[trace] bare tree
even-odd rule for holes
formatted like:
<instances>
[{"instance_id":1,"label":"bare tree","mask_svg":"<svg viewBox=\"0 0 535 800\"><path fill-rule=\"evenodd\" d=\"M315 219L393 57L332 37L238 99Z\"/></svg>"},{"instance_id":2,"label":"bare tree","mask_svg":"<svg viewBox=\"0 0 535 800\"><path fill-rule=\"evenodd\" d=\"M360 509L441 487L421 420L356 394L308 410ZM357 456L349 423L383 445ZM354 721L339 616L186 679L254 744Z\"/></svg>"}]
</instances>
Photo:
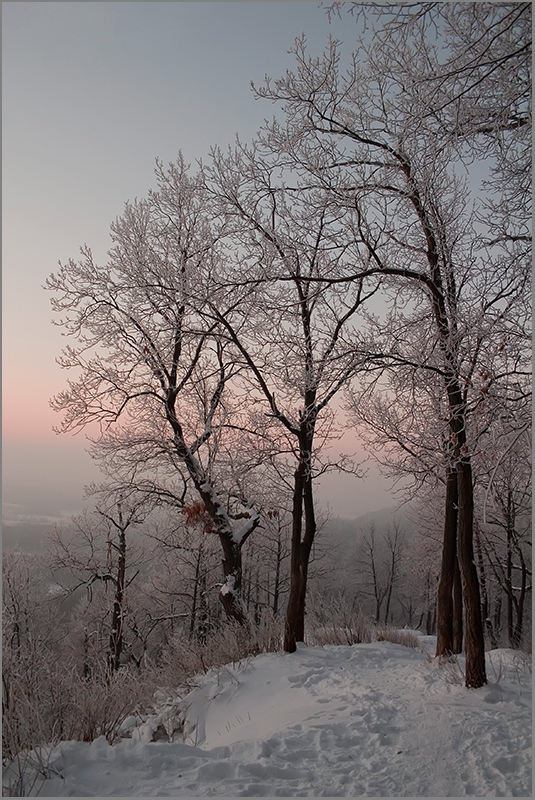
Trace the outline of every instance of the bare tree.
<instances>
[{"instance_id":1,"label":"bare tree","mask_svg":"<svg viewBox=\"0 0 535 800\"><path fill-rule=\"evenodd\" d=\"M295 459L292 514L291 577L286 621L285 648L290 653L304 637L305 603L309 561L317 529L313 489L314 478L326 467L318 463L319 443L328 439L333 421L329 405L359 367L360 357L355 344L355 322L359 309L377 290L376 282L363 279L343 288L325 281L322 276L341 274L352 257L351 245L341 236L340 214L322 191L288 191L280 175L276 151L264 156L256 144L249 147L239 145L225 157L219 150L214 151L211 165L207 172L208 184L223 217L233 226L229 237L236 254L235 266L219 276L219 289L211 292L213 318L221 325L247 371L253 389L263 400L267 412L278 424L283 432L282 451Z\"/></svg>"},{"instance_id":2,"label":"bare tree","mask_svg":"<svg viewBox=\"0 0 535 800\"><path fill-rule=\"evenodd\" d=\"M360 544L358 561L360 569L359 570L364 578L363 588L361 591L372 596L374 603L374 618L376 623L380 623L382 605L388 590L388 588L381 571L377 549L378 549L375 524L371 523L364 535Z\"/></svg>"},{"instance_id":3,"label":"bare tree","mask_svg":"<svg viewBox=\"0 0 535 800\"><path fill-rule=\"evenodd\" d=\"M378 535L375 524L371 523L363 534L358 546L356 567L357 579L357 591L372 597L374 605L374 618L377 624L384 622L385 625L392 621L392 599L394 590L402 577L402 555L404 551L405 541L404 532L398 520L394 520L393 524L388 526ZM382 612L384 603L384 615Z\"/></svg>"},{"instance_id":4,"label":"bare tree","mask_svg":"<svg viewBox=\"0 0 535 800\"><path fill-rule=\"evenodd\" d=\"M437 656L447 656L462 649L462 622L458 629L459 607L462 603L459 591L454 589L458 577L457 542L458 498L457 474L452 457L453 444L448 433L448 413L443 399L439 377L428 364L426 369L418 368L420 337L413 332L408 319L403 327L404 353L402 358L400 346L396 343L395 367L385 371L381 366L373 367L372 374L377 369L377 376L361 389L350 391L348 409L368 449L381 466L382 471L394 480L403 480L403 496L410 501L431 493L439 494L444 505L441 570L438 592ZM386 382L388 391L377 389ZM408 347L410 334L413 338L412 349ZM454 626L457 630L454 638Z\"/></svg>"},{"instance_id":5,"label":"bare tree","mask_svg":"<svg viewBox=\"0 0 535 800\"><path fill-rule=\"evenodd\" d=\"M51 538L50 567L57 583L68 596L73 595L83 588L91 601L94 589L99 585L104 588L103 594L108 597L107 587L111 587L108 604L102 609L107 621L108 639L106 660L110 676L121 666L125 638L127 610L127 589L138 578L143 557L141 550L131 539L132 529L143 523L148 511L142 502L130 503L120 496L114 504L102 504L94 511L73 519L70 527L65 530L56 529Z\"/></svg>"},{"instance_id":6,"label":"bare tree","mask_svg":"<svg viewBox=\"0 0 535 800\"><path fill-rule=\"evenodd\" d=\"M198 502L184 508L178 518L172 509L161 509L145 534L153 544L146 576L130 609L128 625L133 641L131 656L140 669L143 665L161 661L177 632L194 647L196 643L203 643L220 625L222 606L215 600L220 583L220 562L217 538L206 527L206 513L202 503Z\"/></svg>"},{"instance_id":7,"label":"bare tree","mask_svg":"<svg viewBox=\"0 0 535 800\"><path fill-rule=\"evenodd\" d=\"M393 591L399 580L400 576L400 563L404 548L404 532L397 520L394 520L392 527L388 527L385 537L385 541L388 557L388 573L386 603L384 618L385 624L388 624L391 606L392 596Z\"/></svg>"},{"instance_id":8,"label":"bare tree","mask_svg":"<svg viewBox=\"0 0 535 800\"><path fill-rule=\"evenodd\" d=\"M225 418L224 395L237 370L224 343L217 338L214 324L207 328L197 312L217 257L218 232L209 225L201 179L190 175L181 157L165 171L159 162L156 170L158 189L145 200L127 205L123 215L111 227L114 246L106 266L98 266L89 248L82 248L80 261L71 260L50 277L45 286L55 294L51 304L73 345L66 348L60 362L64 368L77 370L78 377L53 399L53 408L64 413L61 431L74 431L99 425L96 441L97 454L113 473L122 465L123 479L127 485L164 457L167 469L175 467L175 481L191 485L204 505L223 552L224 581L219 596L228 615L242 623L246 621L241 604L241 547L259 523L259 516L233 488L214 486L214 461L218 453L211 446L215 431Z\"/></svg>"},{"instance_id":9,"label":"bare tree","mask_svg":"<svg viewBox=\"0 0 535 800\"><path fill-rule=\"evenodd\" d=\"M528 598L532 588L531 551L530 531L531 527L531 482L530 441L526 437L516 442L515 454L510 453L500 461L497 471L493 470L492 498L489 502L480 536L481 562L487 564L500 592L505 596L507 638L511 647L519 647L523 637ZM492 631L495 637L498 631Z\"/></svg>"},{"instance_id":10,"label":"bare tree","mask_svg":"<svg viewBox=\"0 0 535 800\"><path fill-rule=\"evenodd\" d=\"M287 566L291 554L289 544L289 533L291 529L291 515L275 509L267 512L269 522L266 526L266 534L262 545L269 548L267 562L271 564L271 568L266 577L266 592L270 600L272 612L276 617L282 605L282 599L288 591L289 578Z\"/></svg>"},{"instance_id":11,"label":"bare tree","mask_svg":"<svg viewBox=\"0 0 535 800\"><path fill-rule=\"evenodd\" d=\"M403 324L403 302L418 311L428 305L420 327L421 355L413 366L438 372L446 407L452 466L457 476L458 507L458 552L466 616L467 686L477 687L486 682L478 577L473 553L473 448L468 425L469 405L475 371L481 364L481 351L496 337L496 328L515 305L523 316L527 284L525 236L509 236L506 242L492 238L490 222L482 236L470 222L473 216L469 186L461 177L458 164L475 155L487 164L487 175L495 168L491 158L505 138L521 149L528 133L526 114L521 121L504 118L503 101L508 115L515 116L518 110L513 56L502 61L515 88L499 95L494 76L497 66L485 72L483 52L494 39L493 23L503 22L503 14L486 6L483 13L470 18L487 36L476 60L464 39L466 53L460 81L455 70L444 71L432 43L423 35L408 39L407 28L395 25L375 43L353 54L348 71L342 75L338 44L331 42L322 58L309 58L303 38L295 43L296 70L275 81L268 80L257 95L283 104L287 119L282 125L276 121L265 126L264 141L285 154L286 162L304 171L312 182L325 188L343 209L352 208L354 238L360 248L360 269L354 269L353 280L375 273L387 278L392 294L391 306L397 325ZM491 361L478 388L484 393L497 378ZM457 56L461 45L454 34L443 43L449 56ZM518 16L515 35L520 37L522 54L527 53L526 28ZM476 93L483 92L485 126L476 115ZM408 360L391 342L386 350L392 362ZM489 220L489 209L480 204L478 221ZM502 28L501 48L508 35L512 18ZM513 189L516 199L526 196L518 182ZM480 147L480 137L490 137L488 148ZM486 243L486 259L477 257ZM351 275L332 279L346 283ZM515 368L523 373L525 360ZM434 104L440 89L439 108ZM465 80L466 92L458 89Z\"/></svg>"},{"instance_id":12,"label":"bare tree","mask_svg":"<svg viewBox=\"0 0 535 800\"><path fill-rule=\"evenodd\" d=\"M10 759L40 743L56 741L61 734L61 708L63 699L60 695L61 679L70 666L61 662L58 650L63 634L63 617L48 590L49 582L41 558L34 554L23 553L19 550L3 551L2 558L2 746L4 759Z\"/></svg>"}]
</instances>

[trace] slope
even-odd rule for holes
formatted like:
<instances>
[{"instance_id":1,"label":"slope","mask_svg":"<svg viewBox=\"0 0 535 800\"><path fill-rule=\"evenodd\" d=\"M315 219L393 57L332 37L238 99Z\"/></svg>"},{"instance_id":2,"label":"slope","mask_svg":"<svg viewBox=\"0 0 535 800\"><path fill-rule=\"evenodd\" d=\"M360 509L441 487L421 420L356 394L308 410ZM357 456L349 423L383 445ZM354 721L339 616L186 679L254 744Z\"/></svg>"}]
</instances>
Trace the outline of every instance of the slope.
<instances>
[{"instance_id":1,"label":"slope","mask_svg":"<svg viewBox=\"0 0 535 800\"><path fill-rule=\"evenodd\" d=\"M157 718L147 719L131 735L112 747L102 737L91 743L66 742L55 748L49 761L56 773L34 787L41 796L185 796L306 797L372 796L395 797L530 796L531 679L525 663L510 650L487 653L491 683L480 690L467 690L460 684L458 667L441 668L422 651L383 641L351 646L301 647L293 655L263 654L242 665L209 672L186 698L171 705ZM147 742L157 723L176 724L178 708L182 710L183 727L179 742ZM421 637L422 644L432 645L428 637Z\"/></svg>"}]
</instances>

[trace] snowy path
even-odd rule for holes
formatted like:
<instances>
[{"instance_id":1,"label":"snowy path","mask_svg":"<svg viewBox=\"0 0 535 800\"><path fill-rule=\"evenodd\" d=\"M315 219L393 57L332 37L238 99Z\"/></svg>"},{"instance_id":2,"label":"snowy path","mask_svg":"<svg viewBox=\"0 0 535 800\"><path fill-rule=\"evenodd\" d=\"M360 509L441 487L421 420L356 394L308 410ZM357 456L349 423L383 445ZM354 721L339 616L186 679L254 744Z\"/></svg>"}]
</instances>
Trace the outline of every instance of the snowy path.
<instances>
[{"instance_id":1,"label":"snowy path","mask_svg":"<svg viewBox=\"0 0 535 800\"><path fill-rule=\"evenodd\" d=\"M59 777L44 782L39 796L183 796L308 797L370 796L395 797L530 796L531 676L515 667L511 651L494 651L492 659L509 663L507 677L474 692L448 682L436 665L427 663L421 652L386 642L347 647L302 648L292 655L262 655L241 668L225 670L208 678L189 698L189 719L197 724L193 737L202 742L201 748L181 743L149 743L128 739L111 748L103 738L89 744L66 742L57 749Z\"/></svg>"}]
</instances>

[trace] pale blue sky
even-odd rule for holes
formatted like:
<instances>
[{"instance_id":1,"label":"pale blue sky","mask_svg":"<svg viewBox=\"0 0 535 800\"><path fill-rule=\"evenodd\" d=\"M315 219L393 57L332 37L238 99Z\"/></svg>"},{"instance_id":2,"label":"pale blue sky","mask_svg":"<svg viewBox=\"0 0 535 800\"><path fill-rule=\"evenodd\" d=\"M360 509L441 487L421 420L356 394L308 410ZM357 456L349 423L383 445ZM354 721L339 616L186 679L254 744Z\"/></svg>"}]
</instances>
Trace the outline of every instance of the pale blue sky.
<instances>
[{"instance_id":1,"label":"pale blue sky","mask_svg":"<svg viewBox=\"0 0 535 800\"><path fill-rule=\"evenodd\" d=\"M249 81L261 83L265 73L276 77L293 63L287 51L296 35L306 31L311 51L320 53L330 32L351 47L358 30L349 15L329 25L324 10L315 2L57 3L3 2L3 329L4 501L38 513L54 514L79 508L84 483L97 476L80 438L55 437L50 428L58 421L48 406L48 398L61 389L67 376L54 363L62 343L59 331L50 324L49 296L40 288L59 260L77 256L79 246L87 242L101 259L107 250L109 223L120 213L125 200L144 195L153 182L154 159L173 160L180 148L189 162L206 155L211 144L227 145L238 131L245 141L274 110L268 103L253 100ZM341 515L356 516L390 502L376 478L362 486L342 476L322 493Z\"/></svg>"}]
</instances>

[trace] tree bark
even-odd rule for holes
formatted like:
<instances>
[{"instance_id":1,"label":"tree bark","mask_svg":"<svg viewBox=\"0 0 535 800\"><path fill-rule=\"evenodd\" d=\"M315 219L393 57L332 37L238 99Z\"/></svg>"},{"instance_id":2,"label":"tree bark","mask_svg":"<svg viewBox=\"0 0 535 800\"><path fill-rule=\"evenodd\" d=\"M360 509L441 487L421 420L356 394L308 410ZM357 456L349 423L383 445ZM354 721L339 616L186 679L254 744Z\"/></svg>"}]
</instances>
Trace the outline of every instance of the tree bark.
<instances>
[{"instance_id":1,"label":"tree bark","mask_svg":"<svg viewBox=\"0 0 535 800\"><path fill-rule=\"evenodd\" d=\"M426 635L433 635L434 631L434 622L435 624L434 612L436 608L436 602L433 602L432 593L432 577L430 572L428 570L426 577L426 596L427 600L426 623Z\"/></svg>"},{"instance_id":2,"label":"tree bark","mask_svg":"<svg viewBox=\"0 0 535 800\"><path fill-rule=\"evenodd\" d=\"M495 602L494 613L494 627L495 635L497 639L500 633L501 627L502 596L498 595Z\"/></svg>"},{"instance_id":3,"label":"tree bark","mask_svg":"<svg viewBox=\"0 0 535 800\"><path fill-rule=\"evenodd\" d=\"M109 645L109 657L108 661L111 675L119 669L123 643L123 629L124 599L126 575L126 538L124 530L121 530L119 534L117 576L115 582L115 593Z\"/></svg>"},{"instance_id":4,"label":"tree bark","mask_svg":"<svg viewBox=\"0 0 535 800\"><path fill-rule=\"evenodd\" d=\"M391 599L393 587L391 583L389 585L386 601L386 605L384 617L384 624L388 626L388 618L390 610Z\"/></svg>"},{"instance_id":5,"label":"tree bark","mask_svg":"<svg viewBox=\"0 0 535 800\"><path fill-rule=\"evenodd\" d=\"M520 593L518 599L515 598L516 618L511 640L511 648L519 648L522 640L525 601L527 592L527 570L523 559L522 558L521 567L521 580Z\"/></svg>"},{"instance_id":6,"label":"tree bark","mask_svg":"<svg viewBox=\"0 0 535 800\"><path fill-rule=\"evenodd\" d=\"M210 522L212 532L218 535L223 551L223 570L225 581L220 590L219 598L228 617L242 625L246 625L247 619L241 598L242 586L242 560L241 549L246 540L259 523L259 518L253 519L249 530L238 541L234 536L228 516L221 501L210 484L201 466L185 443L182 427L177 418L175 411L176 395L170 391L167 401L167 418L173 430L175 450L179 458L184 464L203 503Z\"/></svg>"},{"instance_id":7,"label":"tree bark","mask_svg":"<svg viewBox=\"0 0 535 800\"><path fill-rule=\"evenodd\" d=\"M437 640L436 657L450 657L454 652L454 604L453 595L457 545L457 510L458 500L457 477L455 469L449 467L447 472L444 525L441 570L437 596Z\"/></svg>"},{"instance_id":8,"label":"tree bark","mask_svg":"<svg viewBox=\"0 0 535 800\"><path fill-rule=\"evenodd\" d=\"M514 616L513 609L514 599L512 573L513 569L513 553L512 542L513 536L512 495L509 489L507 497L507 518L506 522L507 526L506 533L506 576L507 598L507 626L509 646L514 648Z\"/></svg>"},{"instance_id":9,"label":"tree bark","mask_svg":"<svg viewBox=\"0 0 535 800\"><path fill-rule=\"evenodd\" d=\"M386 605L384 619L384 624L388 626L388 619L390 611L391 601L393 591L393 587L396 579L396 564L395 562L396 558L395 545L394 543L391 555L391 560L388 589L386 600Z\"/></svg>"},{"instance_id":10,"label":"tree bark","mask_svg":"<svg viewBox=\"0 0 535 800\"><path fill-rule=\"evenodd\" d=\"M311 471L311 439L304 437L305 443L301 445L300 462L295 474L292 529L292 545L290 575L290 592L287 610L284 643L284 650L289 653L296 651L296 642L304 642L305 624L305 609L309 559L316 531L316 524L313 497L313 485ZM303 533L303 515L305 524Z\"/></svg>"},{"instance_id":11,"label":"tree bark","mask_svg":"<svg viewBox=\"0 0 535 800\"><path fill-rule=\"evenodd\" d=\"M475 526L475 546L477 558L477 566L479 573L481 592L481 604L483 624L489 638L492 646L496 647L495 637L490 616L490 609L488 591L487 578L481 543L480 532L477 523Z\"/></svg>"},{"instance_id":12,"label":"tree bark","mask_svg":"<svg viewBox=\"0 0 535 800\"><path fill-rule=\"evenodd\" d=\"M302 641L304 637L304 609L302 579L300 564L300 551L301 547L304 473L305 467L304 463L300 463L294 475L294 487L292 517L292 531L290 573L290 588L286 616L284 640L284 651L290 653L296 651L296 641Z\"/></svg>"},{"instance_id":13,"label":"tree bark","mask_svg":"<svg viewBox=\"0 0 535 800\"><path fill-rule=\"evenodd\" d=\"M457 473L458 477L459 516L458 535L458 553L465 613L466 688L478 688L487 683L486 675L484 641L479 584L474 558L473 539L473 485L471 465L469 459L465 457L459 461Z\"/></svg>"},{"instance_id":14,"label":"tree bark","mask_svg":"<svg viewBox=\"0 0 535 800\"><path fill-rule=\"evenodd\" d=\"M219 592L219 599L228 617L243 626L247 624L247 619L242 601L242 559L241 546L232 539L231 535L220 532L219 537L225 557L222 562L225 581Z\"/></svg>"},{"instance_id":15,"label":"tree bark","mask_svg":"<svg viewBox=\"0 0 535 800\"><path fill-rule=\"evenodd\" d=\"M464 633L463 616L463 609L462 586L458 558L455 558L454 572L453 595L453 648L452 652L459 655L463 649L463 637Z\"/></svg>"},{"instance_id":16,"label":"tree bark","mask_svg":"<svg viewBox=\"0 0 535 800\"><path fill-rule=\"evenodd\" d=\"M274 616L277 616L279 608L279 599L280 591L281 573L282 551L282 543L280 525L277 542L276 562L274 582L273 601L272 611Z\"/></svg>"}]
</instances>

